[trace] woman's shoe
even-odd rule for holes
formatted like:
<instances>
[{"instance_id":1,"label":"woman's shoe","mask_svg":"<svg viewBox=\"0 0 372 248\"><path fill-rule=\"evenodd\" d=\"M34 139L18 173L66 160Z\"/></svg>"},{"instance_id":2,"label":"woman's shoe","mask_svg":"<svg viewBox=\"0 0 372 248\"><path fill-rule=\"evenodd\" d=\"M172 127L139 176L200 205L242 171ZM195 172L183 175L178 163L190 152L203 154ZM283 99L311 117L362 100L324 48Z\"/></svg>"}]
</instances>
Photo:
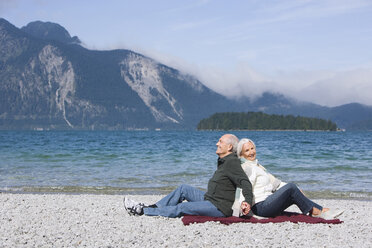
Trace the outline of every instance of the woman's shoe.
<instances>
[{"instance_id":1,"label":"woman's shoe","mask_svg":"<svg viewBox=\"0 0 372 248\"><path fill-rule=\"evenodd\" d=\"M312 215L313 217L317 217L322 218L328 220L336 219L339 216L344 212L344 210L334 209L329 209L328 211L322 212L320 213L322 214L316 215Z\"/></svg>"}]
</instances>

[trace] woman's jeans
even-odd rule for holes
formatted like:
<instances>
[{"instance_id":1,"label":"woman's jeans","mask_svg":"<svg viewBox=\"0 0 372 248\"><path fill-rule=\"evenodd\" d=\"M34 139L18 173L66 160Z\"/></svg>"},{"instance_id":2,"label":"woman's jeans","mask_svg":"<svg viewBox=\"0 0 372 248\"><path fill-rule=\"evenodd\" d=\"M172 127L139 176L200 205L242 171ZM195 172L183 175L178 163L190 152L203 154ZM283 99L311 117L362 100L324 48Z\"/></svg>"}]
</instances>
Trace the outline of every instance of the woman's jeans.
<instances>
[{"instance_id":1,"label":"woman's jeans","mask_svg":"<svg viewBox=\"0 0 372 248\"><path fill-rule=\"evenodd\" d=\"M293 204L297 205L304 215L305 214L309 213L312 209L314 207L320 210L324 209L323 208L309 199L300 191L296 185L292 183L288 183L275 192L264 200L256 204L252 208L252 210L255 215L267 217L271 217L280 215L287 208Z\"/></svg>"},{"instance_id":2,"label":"woman's jeans","mask_svg":"<svg viewBox=\"0 0 372 248\"><path fill-rule=\"evenodd\" d=\"M146 207L143 209L145 215L154 216L177 217L187 214L190 215L197 215L219 217L224 217L224 214L215 207L210 201L204 200L204 196L205 192L202 191L188 185L181 185L175 190L171 193L156 203L157 208ZM188 202L183 202L185 200Z\"/></svg>"}]
</instances>

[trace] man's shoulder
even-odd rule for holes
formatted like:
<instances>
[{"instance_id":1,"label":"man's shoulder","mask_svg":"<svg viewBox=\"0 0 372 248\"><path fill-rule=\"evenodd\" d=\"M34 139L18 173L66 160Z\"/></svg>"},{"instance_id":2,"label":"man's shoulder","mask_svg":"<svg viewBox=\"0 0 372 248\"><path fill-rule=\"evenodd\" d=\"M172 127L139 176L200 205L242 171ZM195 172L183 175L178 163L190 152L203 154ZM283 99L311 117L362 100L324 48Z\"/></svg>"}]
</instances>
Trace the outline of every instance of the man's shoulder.
<instances>
[{"instance_id":1,"label":"man's shoulder","mask_svg":"<svg viewBox=\"0 0 372 248\"><path fill-rule=\"evenodd\" d=\"M223 158L224 160L224 164L229 164L240 165L240 160L235 153L232 153Z\"/></svg>"},{"instance_id":2,"label":"man's shoulder","mask_svg":"<svg viewBox=\"0 0 372 248\"><path fill-rule=\"evenodd\" d=\"M240 161L240 160L235 152L233 153L232 153L228 155L230 158L231 159L235 159Z\"/></svg>"}]
</instances>

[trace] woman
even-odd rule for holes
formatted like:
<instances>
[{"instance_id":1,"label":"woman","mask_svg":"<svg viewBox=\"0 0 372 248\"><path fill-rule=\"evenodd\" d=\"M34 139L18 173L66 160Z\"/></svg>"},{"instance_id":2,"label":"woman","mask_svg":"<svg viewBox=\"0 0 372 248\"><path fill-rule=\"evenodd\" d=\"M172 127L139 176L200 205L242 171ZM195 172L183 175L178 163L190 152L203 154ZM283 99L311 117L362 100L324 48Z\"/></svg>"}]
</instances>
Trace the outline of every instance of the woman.
<instances>
[{"instance_id":1,"label":"woman","mask_svg":"<svg viewBox=\"0 0 372 248\"><path fill-rule=\"evenodd\" d=\"M252 184L253 196L253 201L251 209L255 215L266 217L273 217L282 214L285 209L294 204L298 206L303 214L308 214L314 217L320 217L326 219L334 219L343 213L343 211L337 210L331 210L323 207L315 203L306 197L298 188L294 183L283 183L267 172L265 168L259 164L256 158L256 147L253 141L249 139L242 139L238 144L237 153L242 162L241 166L247 175ZM245 199L240 194L240 203ZM249 206L241 206L244 208Z\"/></svg>"}]
</instances>

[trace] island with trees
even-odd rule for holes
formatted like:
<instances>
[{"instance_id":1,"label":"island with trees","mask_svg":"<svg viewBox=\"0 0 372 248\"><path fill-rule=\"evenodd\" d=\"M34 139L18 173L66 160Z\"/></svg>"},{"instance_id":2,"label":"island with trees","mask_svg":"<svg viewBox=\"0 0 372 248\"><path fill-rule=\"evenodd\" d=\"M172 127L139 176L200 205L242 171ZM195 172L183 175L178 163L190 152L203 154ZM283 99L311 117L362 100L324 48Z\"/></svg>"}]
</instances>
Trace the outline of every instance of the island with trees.
<instances>
[{"instance_id":1,"label":"island with trees","mask_svg":"<svg viewBox=\"0 0 372 248\"><path fill-rule=\"evenodd\" d=\"M286 115L267 114L260 112L244 112L240 113L234 112L226 112L224 113L216 113L211 116L200 121L197 126L197 130L303 130L308 131L312 130L323 131L337 131L337 125L331 121L322 119L305 117L300 116Z\"/></svg>"}]
</instances>

